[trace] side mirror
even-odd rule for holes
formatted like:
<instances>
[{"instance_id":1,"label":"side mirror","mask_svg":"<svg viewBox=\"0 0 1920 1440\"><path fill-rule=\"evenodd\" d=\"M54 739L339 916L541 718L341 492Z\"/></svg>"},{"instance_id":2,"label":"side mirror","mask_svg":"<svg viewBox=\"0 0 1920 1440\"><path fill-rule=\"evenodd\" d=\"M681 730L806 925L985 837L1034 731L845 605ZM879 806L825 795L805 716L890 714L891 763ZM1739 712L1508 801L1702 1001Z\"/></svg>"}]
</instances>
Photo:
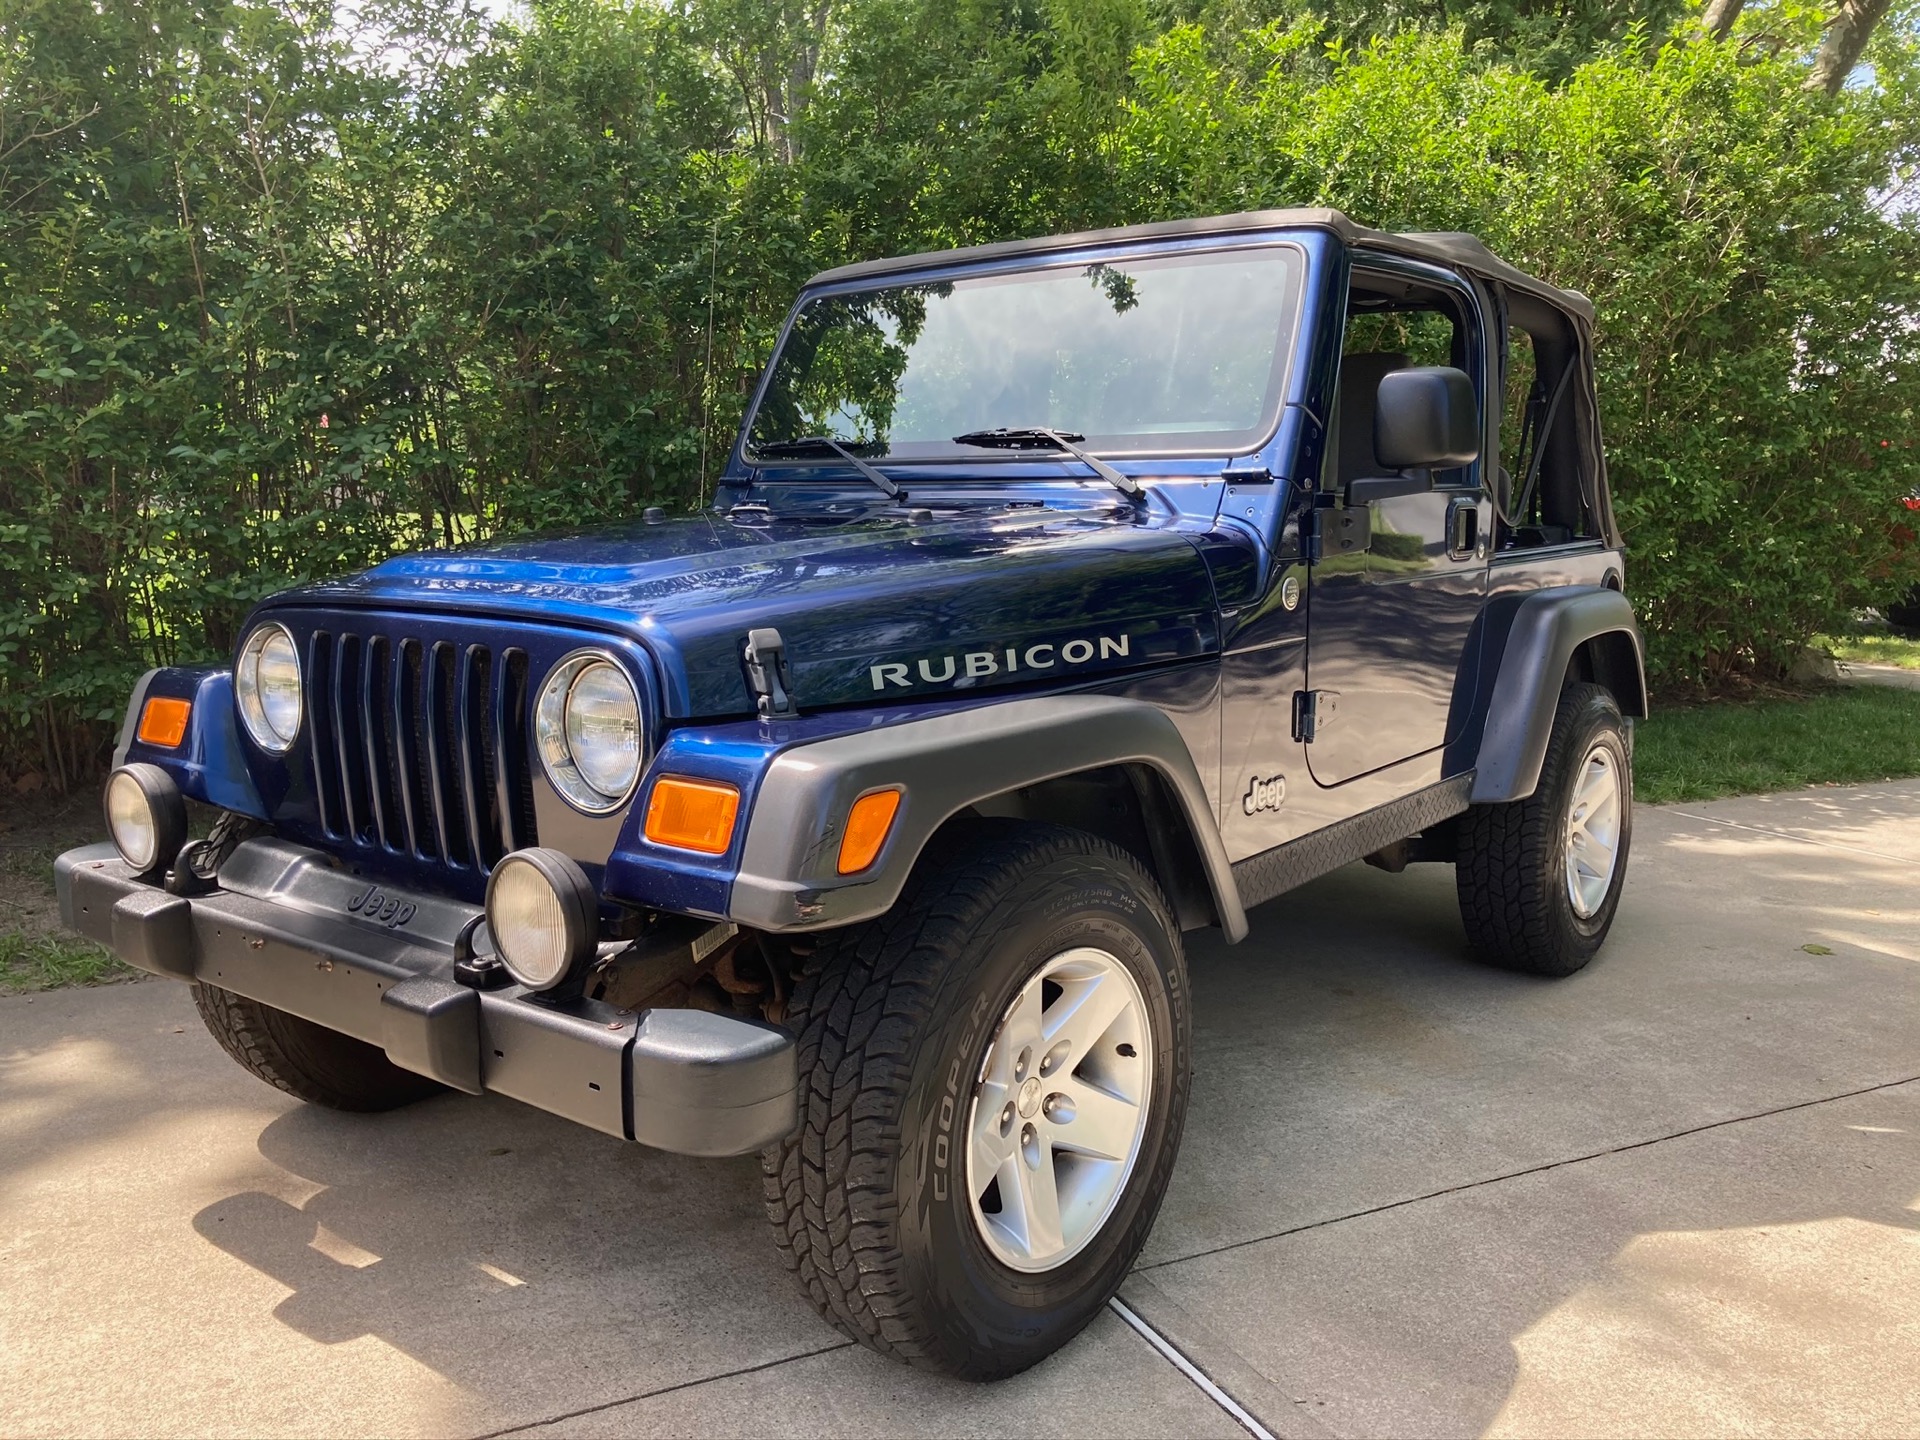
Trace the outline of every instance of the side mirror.
<instances>
[{"instance_id":1,"label":"side mirror","mask_svg":"<svg viewBox=\"0 0 1920 1440\"><path fill-rule=\"evenodd\" d=\"M1413 367L1388 372L1379 382L1374 422L1374 449L1380 464L1397 469L1445 469L1469 464L1478 457L1481 442L1479 413L1472 381L1466 373L1451 367Z\"/></svg>"}]
</instances>

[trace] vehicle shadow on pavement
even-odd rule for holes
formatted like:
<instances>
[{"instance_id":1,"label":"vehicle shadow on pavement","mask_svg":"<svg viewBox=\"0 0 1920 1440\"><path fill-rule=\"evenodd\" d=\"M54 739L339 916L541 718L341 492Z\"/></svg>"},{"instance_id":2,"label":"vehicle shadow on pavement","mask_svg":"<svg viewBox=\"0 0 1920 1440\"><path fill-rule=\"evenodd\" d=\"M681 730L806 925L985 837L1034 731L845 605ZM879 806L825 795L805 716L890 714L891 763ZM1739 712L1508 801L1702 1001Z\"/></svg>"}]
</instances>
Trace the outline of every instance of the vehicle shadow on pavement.
<instances>
[{"instance_id":1,"label":"vehicle shadow on pavement","mask_svg":"<svg viewBox=\"0 0 1920 1440\"><path fill-rule=\"evenodd\" d=\"M308 1107L287 1112L260 1132L259 1151L273 1165L318 1187L302 1205L260 1191L233 1195L199 1210L192 1222L200 1236L291 1290L273 1316L311 1340L332 1345L372 1334L523 1421L844 1343L811 1312L776 1258L761 1211L756 1160L702 1161L670 1156L606 1138L509 1101L451 1096L382 1117L343 1116Z\"/></svg>"}]
</instances>

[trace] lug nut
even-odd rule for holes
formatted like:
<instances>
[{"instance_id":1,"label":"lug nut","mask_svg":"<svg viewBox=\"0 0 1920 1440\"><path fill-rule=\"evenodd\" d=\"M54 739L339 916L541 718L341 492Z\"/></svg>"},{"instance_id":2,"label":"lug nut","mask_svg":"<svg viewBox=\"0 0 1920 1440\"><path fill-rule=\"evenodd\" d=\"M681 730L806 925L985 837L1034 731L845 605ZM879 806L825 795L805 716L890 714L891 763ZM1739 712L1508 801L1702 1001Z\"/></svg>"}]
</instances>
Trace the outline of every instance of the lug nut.
<instances>
[{"instance_id":1,"label":"lug nut","mask_svg":"<svg viewBox=\"0 0 1920 1440\"><path fill-rule=\"evenodd\" d=\"M1061 1124L1069 1123L1075 1118L1076 1109L1069 1096L1056 1092L1047 1097L1043 1106L1043 1112L1050 1121Z\"/></svg>"}]
</instances>

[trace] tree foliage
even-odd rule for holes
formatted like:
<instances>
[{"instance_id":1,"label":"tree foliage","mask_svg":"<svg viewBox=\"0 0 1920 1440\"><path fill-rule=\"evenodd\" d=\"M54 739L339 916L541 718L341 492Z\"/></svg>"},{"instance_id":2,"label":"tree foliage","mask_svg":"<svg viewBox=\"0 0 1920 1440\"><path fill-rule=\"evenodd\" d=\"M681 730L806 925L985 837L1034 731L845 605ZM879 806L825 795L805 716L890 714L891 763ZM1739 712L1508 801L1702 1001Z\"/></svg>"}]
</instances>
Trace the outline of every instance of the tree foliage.
<instances>
[{"instance_id":1,"label":"tree foliage","mask_svg":"<svg viewBox=\"0 0 1920 1440\"><path fill-rule=\"evenodd\" d=\"M1825 17L1793 4L1745 5L1724 44L1661 0L1630 6L1244 0L541 0L523 21L493 27L425 0L386 0L350 15L317 0L0 0L0 771L41 770L59 784L98 767L132 676L145 666L222 654L250 603L289 582L364 565L399 548L700 502L795 287L811 270L847 259L1090 225L1274 204L1332 203L1383 226L1467 229L1599 304L1604 416L1634 584L1668 682L1778 672L1808 636L1913 572L1889 540L1897 495L1916 486L1920 272L1911 194L1920 135L1911 15L1881 22L1862 79L1831 96L1807 81Z\"/></svg>"}]
</instances>

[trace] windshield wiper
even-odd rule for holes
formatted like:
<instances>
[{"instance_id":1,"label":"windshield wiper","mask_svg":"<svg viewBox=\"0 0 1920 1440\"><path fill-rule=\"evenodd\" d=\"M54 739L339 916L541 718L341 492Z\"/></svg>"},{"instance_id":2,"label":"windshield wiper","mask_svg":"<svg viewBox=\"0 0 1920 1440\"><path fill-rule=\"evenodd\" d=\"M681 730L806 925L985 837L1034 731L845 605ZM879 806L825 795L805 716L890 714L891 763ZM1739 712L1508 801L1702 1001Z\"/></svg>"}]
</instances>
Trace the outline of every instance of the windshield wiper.
<instances>
[{"instance_id":1,"label":"windshield wiper","mask_svg":"<svg viewBox=\"0 0 1920 1440\"><path fill-rule=\"evenodd\" d=\"M810 435L755 446L756 451L763 455L796 457L830 452L850 463L867 479L891 498L897 499L902 495L901 487L880 471L832 437L824 435Z\"/></svg>"},{"instance_id":2,"label":"windshield wiper","mask_svg":"<svg viewBox=\"0 0 1920 1440\"><path fill-rule=\"evenodd\" d=\"M1065 453L1082 462L1129 496L1138 496L1143 492L1139 482L1079 447L1076 442L1084 441L1085 436L1075 432L1064 432L1042 427L999 427L968 432L953 437L953 443L988 448L1019 449L1052 449Z\"/></svg>"}]
</instances>

